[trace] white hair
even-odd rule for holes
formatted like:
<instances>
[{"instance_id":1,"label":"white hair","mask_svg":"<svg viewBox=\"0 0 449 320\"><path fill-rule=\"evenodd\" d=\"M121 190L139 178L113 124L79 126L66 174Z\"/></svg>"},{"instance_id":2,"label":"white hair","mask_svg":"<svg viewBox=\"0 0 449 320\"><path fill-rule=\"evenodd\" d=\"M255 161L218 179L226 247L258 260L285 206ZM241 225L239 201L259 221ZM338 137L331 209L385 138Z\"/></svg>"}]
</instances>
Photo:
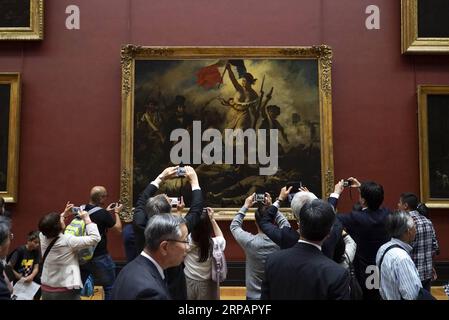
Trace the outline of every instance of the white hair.
<instances>
[{"instance_id":1,"label":"white hair","mask_svg":"<svg viewBox=\"0 0 449 320\"><path fill-rule=\"evenodd\" d=\"M292 212L295 217L298 222L299 220L299 214L301 209L304 205L304 204L318 198L313 194L314 193L301 191L297 193L296 193L291 202L291 206Z\"/></svg>"}]
</instances>

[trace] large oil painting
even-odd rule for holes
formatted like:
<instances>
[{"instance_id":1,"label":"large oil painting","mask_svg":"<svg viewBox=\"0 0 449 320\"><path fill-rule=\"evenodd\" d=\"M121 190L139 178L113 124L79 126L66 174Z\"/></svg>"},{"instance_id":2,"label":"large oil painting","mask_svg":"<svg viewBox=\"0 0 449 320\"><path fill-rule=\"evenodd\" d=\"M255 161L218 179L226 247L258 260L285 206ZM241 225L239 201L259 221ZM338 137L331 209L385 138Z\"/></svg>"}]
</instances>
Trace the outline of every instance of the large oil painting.
<instances>
[{"instance_id":1,"label":"large oil painting","mask_svg":"<svg viewBox=\"0 0 449 320\"><path fill-rule=\"evenodd\" d=\"M250 193L268 192L275 198L282 186L294 181L301 183L321 197L331 190L333 183L331 108L331 50L328 46L284 48L165 48L143 47L128 45L122 49L122 155L121 198L130 209L145 186L166 167L172 165L192 165L198 174L206 205L215 208L224 217L233 215ZM188 207L190 191L185 179L177 178L164 183L160 191L172 197L183 196Z\"/></svg>"},{"instance_id":2,"label":"large oil painting","mask_svg":"<svg viewBox=\"0 0 449 320\"><path fill-rule=\"evenodd\" d=\"M449 86L439 85L423 85L418 87L419 109L420 147L421 190L422 200L427 206L437 208L449 208L449 138L447 135L449 128L449 96Z\"/></svg>"},{"instance_id":3,"label":"large oil painting","mask_svg":"<svg viewBox=\"0 0 449 320\"><path fill-rule=\"evenodd\" d=\"M0 73L0 196L4 198L7 202L17 202L18 178L18 162L19 144L20 112L20 74L16 73Z\"/></svg>"}]
</instances>

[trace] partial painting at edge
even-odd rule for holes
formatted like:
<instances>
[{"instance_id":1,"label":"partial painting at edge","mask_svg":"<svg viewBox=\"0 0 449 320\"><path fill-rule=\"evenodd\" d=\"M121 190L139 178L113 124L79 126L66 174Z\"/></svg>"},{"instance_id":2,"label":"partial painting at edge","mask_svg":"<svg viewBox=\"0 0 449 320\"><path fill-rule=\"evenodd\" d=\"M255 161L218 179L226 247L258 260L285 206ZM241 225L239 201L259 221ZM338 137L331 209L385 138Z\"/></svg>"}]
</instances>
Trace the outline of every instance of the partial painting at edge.
<instances>
[{"instance_id":1,"label":"partial painting at edge","mask_svg":"<svg viewBox=\"0 0 449 320\"><path fill-rule=\"evenodd\" d=\"M224 61L200 60L136 60L135 72L134 111L133 197L134 203L145 186L165 168L170 165L170 151L177 142L170 141L170 133L177 128L186 129L192 138L194 121L201 121L201 132L212 127L222 133L226 129L278 129L278 171L272 175L260 175L260 164L225 164L192 164L198 174L207 205L213 207L240 207L248 194L255 192L267 192L276 197L281 187L292 181L300 181L319 197L321 196L320 108L318 88L318 69L317 60L309 59L292 60L286 59L253 59ZM183 179L174 179L164 184L161 191L170 196L184 196L188 206L191 192ZM249 88L246 103L241 103L240 87L245 85ZM209 143L202 141L202 149Z\"/></svg>"},{"instance_id":2,"label":"partial painting at edge","mask_svg":"<svg viewBox=\"0 0 449 320\"><path fill-rule=\"evenodd\" d=\"M7 191L7 178L8 146L9 124L10 95L10 91L11 87L9 84L0 84L0 191Z\"/></svg>"},{"instance_id":3,"label":"partial painting at edge","mask_svg":"<svg viewBox=\"0 0 449 320\"><path fill-rule=\"evenodd\" d=\"M447 133L449 132L449 95L428 95L427 98L428 122L428 140L429 162L429 180L430 198L449 198L449 137Z\"/></svg>"},{"instance_id":4,"label":"partial painting at edge","mask_svg":"<svg viewBox=\"0 0 449 320\"><path fill-rule=\"evenodd\" d=\"M30 10L31 0L0 0L0 28L28 27L30 27L30 23L31 19L30 14Z\"/></svg>"}]
</instances>

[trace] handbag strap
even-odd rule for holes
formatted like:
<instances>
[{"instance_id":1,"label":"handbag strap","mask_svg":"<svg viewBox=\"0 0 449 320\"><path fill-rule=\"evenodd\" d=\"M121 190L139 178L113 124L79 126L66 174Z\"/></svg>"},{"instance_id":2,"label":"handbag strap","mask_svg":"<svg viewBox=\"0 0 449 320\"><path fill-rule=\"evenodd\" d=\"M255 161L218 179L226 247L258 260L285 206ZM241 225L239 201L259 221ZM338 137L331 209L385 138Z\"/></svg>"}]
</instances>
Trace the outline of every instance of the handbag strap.
<instances>
[{"instance_id":1,"label":"handbag strap","mask_svg":"<svg viewBox=\"0 0 449 320\"><path fill-rule=\"evenodd\" d=\"M379 279L380 281L381 273L381 266L383 262L385 256L388 251L394 248L399 248L405 251L401 246L397 244L392 244L394 245L389 246L384 252L382 255L382 256L379 262Z\"/></svg>"},{"instance_id":2,"label":"handbag strap","mask_svg":"<svg viewBox=\"0 0 449 320\"><path fill-rule=\"evenodd\" d=\"M397 244L393 244L386 249L382 255L380 260L379 261L379 285L381 282L381 266L383 262L385 256L388 251L394 248L399 248L405 251L401 246ZM402 300L402 295L401 298ZM400 295L400 292L399 293Z\"/></svg>"},{"instance_id":3,"label":"handbag strap","mask_svg":"<svg viewBox=\"0 0 449 320\"><path fill-rule=\"evenodd\" d=\"M44 266L44 263L51 249L59 238L59 236L58 236L52 240L52 241L46 249L46 250L43 257L42 262L42 266Z\"/></svg>"}]
</instances>

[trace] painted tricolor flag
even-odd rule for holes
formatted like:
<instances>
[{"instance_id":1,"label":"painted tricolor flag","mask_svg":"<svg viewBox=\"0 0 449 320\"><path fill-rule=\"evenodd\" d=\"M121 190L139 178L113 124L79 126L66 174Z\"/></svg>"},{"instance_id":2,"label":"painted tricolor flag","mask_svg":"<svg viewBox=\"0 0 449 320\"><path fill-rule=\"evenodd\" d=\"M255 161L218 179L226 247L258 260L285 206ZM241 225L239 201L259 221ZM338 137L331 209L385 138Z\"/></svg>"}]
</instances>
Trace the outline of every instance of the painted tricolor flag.
<instances>
[{"instance_id":1,"label":"painted tricolor flag","mask_svg":"<svg viewBox=\"0 0 449 320\"><path fill-rule=\"evenodd\" d=\"M224 72L220 73L219 68L224 67L228 63L229 63L237 68L238 78L242 77L246 71L245 65L243 60L219 60L219 61L211 65L202 68L196 73L197 79L197 84L205 88L206 89L210 89L223 82L223 78Z\"/></svg>"}]
</instances>

